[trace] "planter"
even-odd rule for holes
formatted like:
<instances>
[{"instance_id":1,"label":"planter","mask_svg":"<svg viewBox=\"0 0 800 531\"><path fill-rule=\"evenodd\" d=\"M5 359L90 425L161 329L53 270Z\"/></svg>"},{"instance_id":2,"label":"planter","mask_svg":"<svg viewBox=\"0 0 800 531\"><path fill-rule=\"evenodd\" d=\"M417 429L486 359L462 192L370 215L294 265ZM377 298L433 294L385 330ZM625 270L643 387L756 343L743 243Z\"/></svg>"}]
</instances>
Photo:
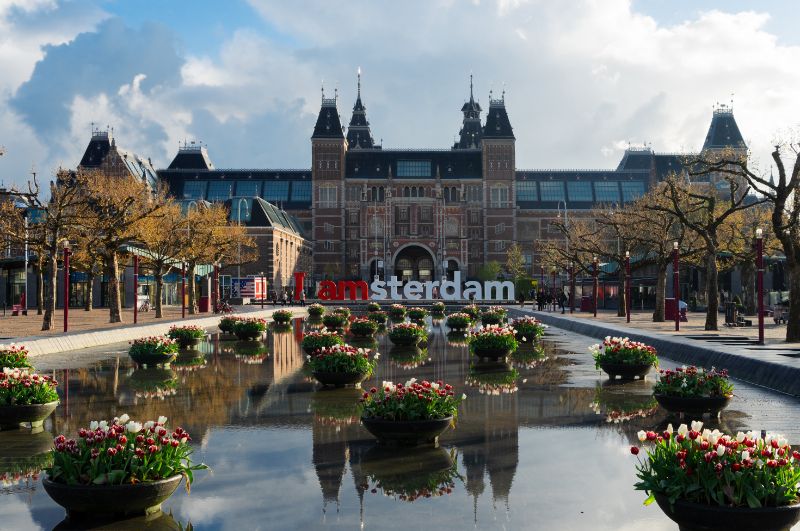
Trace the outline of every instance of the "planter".
<instances>
[{"instance_id":1,"label":"planter","mask_svg":"<svg viewBox=\"0 0 800 531\"><path fill-rule=\"evenodd\" d=\"M30 423L32 429L41 427L44 421L56 408L59 404L58 400L44 404L16 405L0 406L0 429L4 430L19 429L23 423Z\"/></svg>"},{"instance_id":2,"label":"planter","mask_svg":"<svg viewBox=\"0 0 800 531\"><path fill-rule=\"evenodd\" d=\"M663 395L653 395L661 407L672 413L679 413L700 415L707 413L713 415L717 415L721 410L726 408L733 397L718 396L712 397L683 397Z\"/></svg>"},{"instance_id":3,"label":"planter","mask_svg":"<svg viewBox=\"0 0 800 531\"><path fill-rule=\"evenodd\" d=\"M332 372L314 371L312 374L317 381L326 386L342 387L346 385L352 385L359 384L367 378L369 377L369 373L351 372Z\"/></svg>"},{"instance_id":4,"label":"planter","mask_svg":"<svg viewBox=\"0 0 800 531\"><path fill-rule=\"evenodd\" d=\"M153 482L121 485L68 485L51 481L47 478L43 478L43 486L48 495L58 504L65 508L70 517L99 513L104 514L136 515L157 513L161 508L161 504L171 496L181 482L182 476L173 477Z\"/></svg>"},{"instance_id":5,"label":"planter","mask_svg":"<svg viewBox=\"0 0 800 531\"><path fill-rule=\"evenodd\" d=\"M655 495L656 501L664 513L678 525L681 531L708 531L724 529L734 529L738 531L787 531L800 520L800 503L786 506L763 508L737 508L695 503L682 500L677 500L671 508L668 498L662 495Z\"/></svg>"},{"instance_id":6,"label":"planter","mask_svg":"<svg viewBox=\"0 0 800 531\"><path fill-rule=\"evenodd\" d=\"M483 358L492 359L496 360L505 358L510 355L512 351L511 349L493 348L483 348L476 346L472 346L471 351L476 357Z\"/></svg>"},{"instance_id":7,"label":"planter","mask_svg":"<svg viewBox=\"0 0 800 531\"><path fill-rule=\"evenodd\" d=\"M166 364L171 362L177 357L177 353L162 354L153 352L138 352L129 354L134 362L140 365L154 366L162 364Z\"/></svg>"},{"instance_id":8,"label":"planter","mask_svg":"<svg viewBox=\"0 0 800 531\"><path fill-rule=\"evenodd\" d=\"M637 377L643 378L649 372L652 367L652 364L619 364L601 363L600 365L601 369L609 375L611 379L615 379L618 375L622 379L627 380L631 380Z\"/></svg>"},{"instance_id":9,"label":"planter","mask_svg":"<svg viewBox=\"0 0 800 531\"><path fill-rule=\"evenodd\" d=\"M396 421L362 417L361 421L365 428L382 443L405 445L417 445L425 443L436 443L438 438L452 423L454 417L450 416L442 419L428 420Z\"/></svg>"},{"instance_id":10,"label":"planter","mask_svg":"<svg viewBox=\"0 0 800 531\"><path fill-rule=\"evenodd\" d=\"M420 338L416 337L397 337L395 338L389 337L393 344L400 346L414 346L418 344L421 340Z\"/></svg>"},{"instance_id":11,"label":"planter","mask_svg":"<svg viewBox=\"0 0 800 531\"><path fill-rule=\"evenodd\" d=\"M183 338L177 340L179 347L184 349L197 346L201 343L204 338Z\"/></svg>"},{"instance_id":12,"label":"planter","mask_svg":"<svg viewBox=\"0 0 800 531\"><path fill-rule=\"evenodd\" d=\"M256 340L261 338L264 332L261 331L240 331L235 333L239 340L248 341Z\"/></svg>"}]
</instances>

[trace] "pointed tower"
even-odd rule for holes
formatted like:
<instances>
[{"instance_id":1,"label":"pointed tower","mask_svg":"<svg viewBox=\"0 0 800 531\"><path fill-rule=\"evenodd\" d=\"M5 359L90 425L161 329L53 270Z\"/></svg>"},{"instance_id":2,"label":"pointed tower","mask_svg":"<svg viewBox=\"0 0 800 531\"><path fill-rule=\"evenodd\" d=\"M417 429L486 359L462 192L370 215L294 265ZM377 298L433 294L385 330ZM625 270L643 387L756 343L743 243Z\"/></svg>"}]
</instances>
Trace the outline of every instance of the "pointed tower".
<instances>
[{"instance_id":1,"label":"pointed tower","mask_svg":"<svg viewBox=\"0 0 800 531\"><path fill-rule=\"evenodd\" d=\"M366 115L366 109L362 102L360 90L361 88L361 71L359 67L358 71L357 92L357 98L353 108L353 113L348 127L347 136L348 150L358 149L370 149L374 148L374 142Z\"/></svg>"},{"instance_id":2,"label":"pointed tower","mask_svg":"<svg viewBox=\"0 0 800 531\"><path fill-rule=\"evenodd\" d=\"M481 119L480 115L482 110L479 104L474 100L473 89L473 77L470 73L470 96L469 101L462 106L463 120L462 127L459 133L459 138L454 145L452 149L476 149L480 147L482 135Z\"/></svg>"},{"instance_id":3,"label":"pointed tower","mask_svg":"<svg viewBox=\"0 0 800 531\"><path fill-rule=\"evenodd\" d=\"M724 104L720 104L714 109L710 126L703 146L702 151L714 150L731 149L746 151L747 147L733 115L732 107Z\"/></svg>"},{"instance_id":4,"label":"pointed tower","mask_svg":"<svg viewBox=\"0 0 800 531\"><path fill-rule=\"evenodd\" d=\"M347 146L337 107L338 94L333 98L325 98L323 86L320 110L311 139L312 151L312 221L314 269L315 280L337 277L344 273L342 264L345 264L345 247L342 240L344 233L344 211L342 207L344 199L345 154Z\"/></svg>"}]
</instances>

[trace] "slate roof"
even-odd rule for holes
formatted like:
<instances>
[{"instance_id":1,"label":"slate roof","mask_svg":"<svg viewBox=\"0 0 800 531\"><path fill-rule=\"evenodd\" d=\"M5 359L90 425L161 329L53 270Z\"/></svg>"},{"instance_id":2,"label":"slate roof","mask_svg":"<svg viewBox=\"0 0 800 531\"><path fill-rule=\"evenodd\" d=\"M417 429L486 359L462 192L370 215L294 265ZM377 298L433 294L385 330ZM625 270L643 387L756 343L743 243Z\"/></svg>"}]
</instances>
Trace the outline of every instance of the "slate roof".
<instances>
[{"instance_id":1,"label":"slate roof","mask_svg":"<svg viewBox=\"0 0 800 531\"><path fill-rule=\"evenodd\" d=\"M619 170L650 170L653 164L653 151L648 148L627 148L617 168Z\"/></svg>"},{"instance_id":2,"label":"slate roof","mask_svg":"<svg viewBox=\"0 0 800 531\"><path fill-rule=\"evenodd\" d=\"M133 152L118 147L111 133L97 130L93 132L92 136L79 165L82 168L99 168L112 150L116 151L123 161L130 174L147 183L151 188L155 189L158 183L157 174L149 158L145 158Z\"/></svg>"},{"instance_id":3,"label":"slate roof","mask_svg":"<svg viewBox=\"0 0 800 531\"><path fill-rule=\"evenodd\" d=\"M179 151L168 167L168 169L201 169L206 170L215 169L209 158L207 150L204 146L196 145L193 141L190 144L179 147Z\"/></svg>"},{"instance_id":4,"label":"slate roof","mask_svg":"<svg viewBox=\"0 0 800 531\"><path fill-rule=\"evenodd\" d=\"M333 138L344 139L344 129L341 122L337 106L337 98L326 99L323 94L321 107L312 136L312 138Z\"/></svg>"},{"instance_id":5,"label":"slate roof","mask_svg":"<svg viewBox=\"0 0 800 531\"><path fill-rule=\"evenodd\" d=\"M435 178L438 170L441 179L480 179L482 175L482 156L480 150L422 150L384 149L386 150L350 151L346 152L345 169L345 178L374 179L387 179L391 175L395 180ZM429 175L403 176L398 173L398 161L418 161L431 163Z\"/></svg>"},{"instance_id":6,"label":"slate roof","mask_svg":"<svg viewBox=\"0 0 800 531\"><path fill-rule=\"evenodd\" d=\"M347 133L348 149L370 149L375 147L374 142L366 115L366 109L362 102L360 90L361 86L360 70L358 76L358 83L357 98L353 108L353 113L349 124Z\"/></svg>"},{"instance_id":7,"label":"slate roof","mask_svg":"<svg viewBox=\"0 0 800 531\"><path fill-rule=\"evenodd\" d=\"M87 147L81 160L79 166L86 168L98 168L109 152L111 147L110 136L109 131L93 131L90 142Z\"/></svg>"},{"instance_id":8,"label":"slate roof","mask_svg":"<svg viewBox=\"0 0 800 531\"><path fill-rule=\"evenodd\" d=\"M465 102L461 109L463 116L462 128L459 131L459 138L454 145L452 149L475 149L479 147L483 132L480 114L482 110L478 102L475 101L473 93L473 82L472 75L470 75L470 95L469 100Z\"/></svg>"},{"instance_id":9,"label":"slate roof","mask_svg":"<svg viewBox=\"0 0 800 531\"><path fill-rule=\"evenodd\" d=\"M711 124L703 146L703 150L710 149L718 149L728 147L743 149L747 147L736 122L731 108L725 105L720 105L713 113Z\"/></svg>"},{"instance_id":10,"label":"slate roof","mask_svg":"<svg viewBox=\"0 0 800 531\"><path fill-rule=\"evenodd\" d=\"M486 138L509 139L514 139L513 129L510 123L503 99L499 100L492 100L490 97L490 104L486 119L486 124L483 130L483 136Z\"/></svg>"}]
</instances>

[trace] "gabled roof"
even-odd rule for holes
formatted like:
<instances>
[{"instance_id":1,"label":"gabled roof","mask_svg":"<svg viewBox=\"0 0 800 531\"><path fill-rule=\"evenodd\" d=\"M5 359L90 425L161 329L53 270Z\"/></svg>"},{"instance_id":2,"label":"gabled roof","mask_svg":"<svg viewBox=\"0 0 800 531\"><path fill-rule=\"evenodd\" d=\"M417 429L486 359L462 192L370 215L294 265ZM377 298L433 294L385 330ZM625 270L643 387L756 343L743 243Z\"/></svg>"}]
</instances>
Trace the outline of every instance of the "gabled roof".
<instances>
[{"instance_id":1,"label":"gabled roof","mask_svg":"<svg viewBox=\"0 0 800 531\"><path fill-rule=\"evenodd\" d=\"M490 96L490 105L487 114L486 124L483 131L484 138L514 139L513 129L510 122L504 103L504 98L499 100L492 100Z\"/></svg>"},{"instance_id":2,"label":"gabled roof","mask_svg":"<svg viewBox=\"0 0 800 531\"><path fill-rule=\"evenodd\" d=\"M147 183L154 190L158 184L157 174L149 158L145 158L133 152L119 148L110 132L106 131L95 130L79 164L79 168L99 168L112 151L116 151L131 175Z\"/></svg>"},{"instance_id":3,"label":"gabled roof","mask_svg":"<svg viewBox=\"0 0 800 531\"><path fill-rule=\"evenodd\" d=\"M110 133L107 131L96 130L92 132L92 136L90 141L79 164L80 167L89 168L98 168L107 155L111 148L111 142Z\"/></svg>"},{"instance_id":4,"label":"gabled roof","mask_svg":"<svg viewBox=\"0 0 800 531\"><path fill-rule=\"evenodd\" d=\"M331 98L325 98L323 91L321 108L313 131L312 138L333 138L344 139L344 129L341 122L337 106L337 97Z\"/></svg>"},{"instance_id":5,"label":"gabled roof","mask_svg":"<svg viewBox=\"0 0 800 531\"><path fill-rule=\"evenodd\" d=\"M243 215L246 211L250 216L242 215L242 224L249 227L273 227L305 237L300 224L295 218L273 204L257 197L236 197L224 202L229 209L229 220L236 222L239 211L238 206L240 202L247 207L241 209Z\"/></svg>"},{"instance_id":6,"label":"gabled roof","mask_svg":"<svg viewBox=\"0 0 800 531\"><path fill-rule=\"evenodd\" d=\"M192 141L190 144L185 144L179 147L179 151L168 167L168 169L199 169L208 170L215 169L209 158L208 153L206 148Z\"/></svg>"},{"instance_id":7,"label":"gabled roof","mask_svg":"<svg viewBox=\"0 0 800 531\"><path fill-rule=\"evenodd\" d=\"M617 168L619 170L650 170L654 161L653 153L651 149L646 147L642 148L635 148L628 147L625 151L621 160Z\"/></svg>"},{"instance_id":8,"label":"gabled roof","mask_svg":"<svg viewBox=\"0 0 800 531\"><path fill-rule=\"evenodd\" d=\"M730 147L741 149L746 149L746 145L736 122L731 108L723 104L719 106L714 110L710 127L703 146L703 150L712 149L719 149Z\"/></svg>"}]
</instances>

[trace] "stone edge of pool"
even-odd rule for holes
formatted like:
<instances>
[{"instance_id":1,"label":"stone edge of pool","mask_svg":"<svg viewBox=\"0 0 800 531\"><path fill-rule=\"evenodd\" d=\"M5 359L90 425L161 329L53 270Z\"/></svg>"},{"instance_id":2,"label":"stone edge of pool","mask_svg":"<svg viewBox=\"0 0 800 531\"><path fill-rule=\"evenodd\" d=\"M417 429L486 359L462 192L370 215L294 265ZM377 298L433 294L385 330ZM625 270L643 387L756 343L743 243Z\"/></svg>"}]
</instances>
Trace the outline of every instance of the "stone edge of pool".
<instances>
[{"instance_id":1,"label":"stone edge of pool","mask_svg":"<svg viewBox=\"0 0 800 531\"><path fill-rule=\"evenodd\" d=\"M562 330L600 339L609 336L623 336L652 345L661 354L677 362L709 368L713 367L727 369L731 377L789 395L800 396L800 367L789 364L795 360L767 351L754 350L743 353L741 348L727 345L721 348L715 348L699 341L683 337L669 337L659 333L647 332L638 329L553 315L536 311L514 309L522 313L531 314L544 323Z\"/></svg>"},{"instance_id":2,"label":"stone edge of pool","mask_svg":"<svg viewBox=\"0 0 800 531\"><path fill-rule=\"evenodd\" d=\"M30 357L42 356L47 354L88 348L129 341L143 337L166 334L171 326L178 324L183 325L195 325L207 328L216 327L223 313L211 316L167 321L153 324L139 325L128 324L115 328L76 332L51 336L36 336L17 338L12 341L3 341L0 345L6 345L12 343L24 345L28 351ZM254 317L270 318L273 312L280 309L291 309L295 317L306 316L306 309L298 306L289 308L253 309L246 309L234 313Z\"/></svg>"}]
</instances>

